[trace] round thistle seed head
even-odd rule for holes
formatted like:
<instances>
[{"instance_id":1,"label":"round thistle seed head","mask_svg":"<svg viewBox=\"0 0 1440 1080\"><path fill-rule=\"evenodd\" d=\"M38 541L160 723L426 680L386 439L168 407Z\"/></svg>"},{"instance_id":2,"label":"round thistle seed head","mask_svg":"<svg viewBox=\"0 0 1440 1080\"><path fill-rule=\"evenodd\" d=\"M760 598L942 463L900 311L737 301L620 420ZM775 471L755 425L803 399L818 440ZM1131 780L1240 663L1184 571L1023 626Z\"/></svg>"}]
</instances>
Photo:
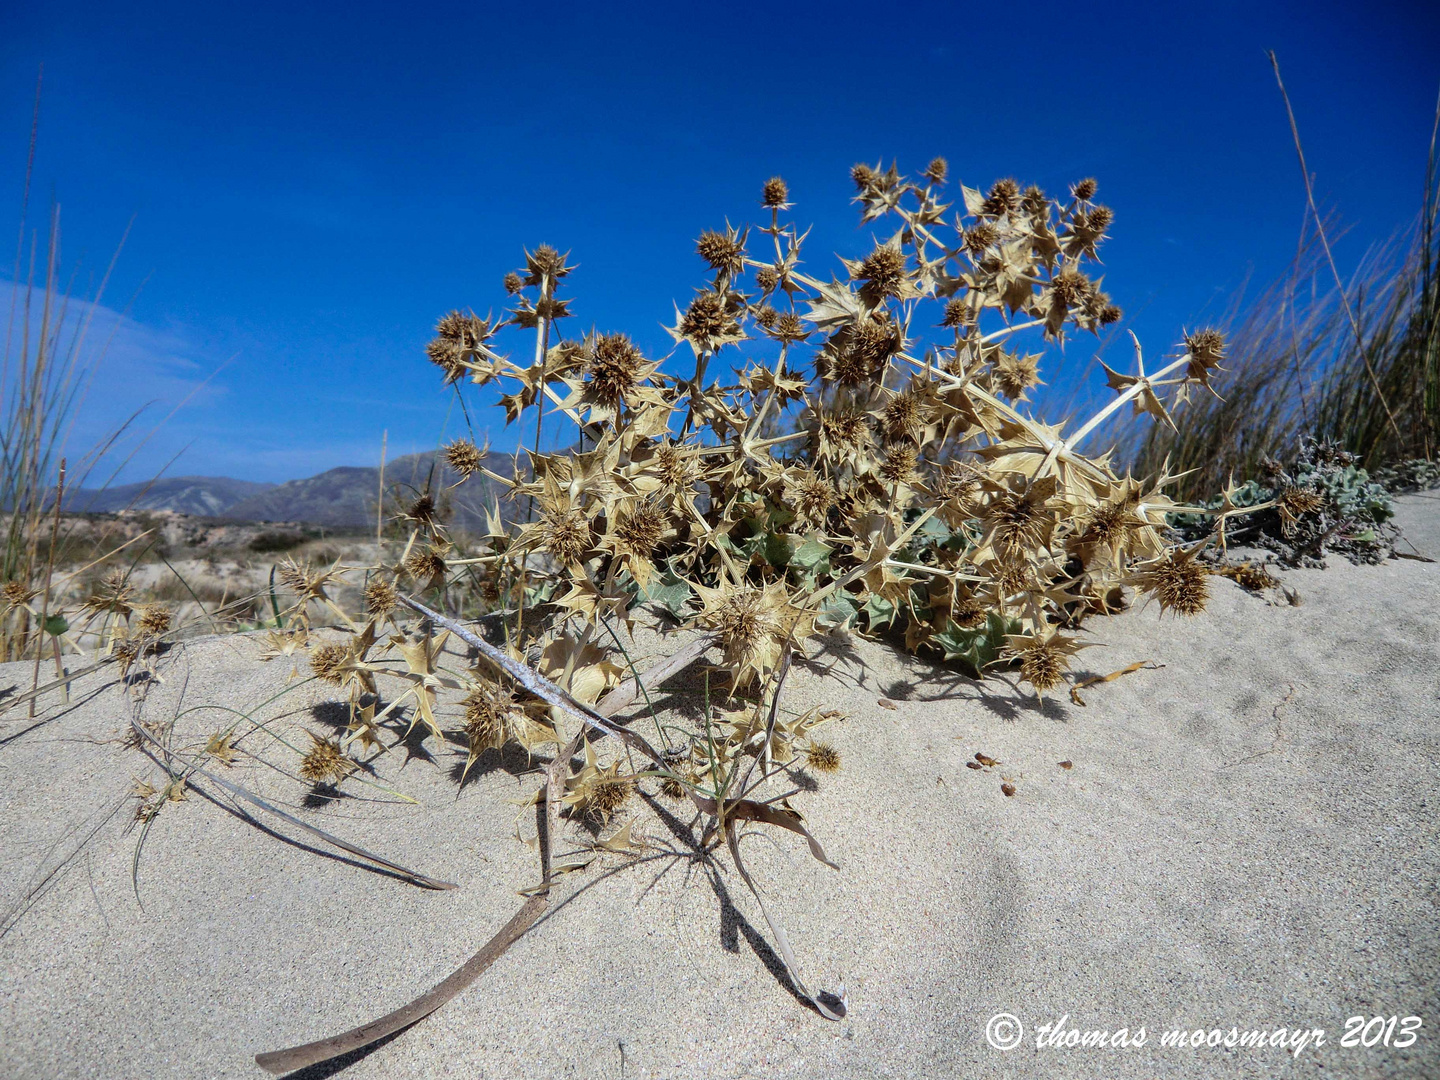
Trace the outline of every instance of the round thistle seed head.
<instances>
[{"instance_id":1,"label":"round thistle seed head","mask_svg":"<svg viewBox=\"0 0 1440 1080\"><path fill-rule=\"evenodd\" d=\"M140 618L137 628L138 635L142 637L158 637L170 630L172 623L172 613L168 607L162 604L150 604L141 609Z\"/></svg>"},{"instance_id":2,"label":"round thistle seed head","mask_svg":"<svg viewBox=\"0 0 1440 1080\"><path fill-rule=\"evenodd\" d=\"M1118 306L1112 303L1104 306L1097 317L1098 322L1102 325L1110 325L1119 321L1122 317L1122 309Z\"/></svg>"},{"instance_id":3,"label":"round thistle seed head","mask_svg":"<svg viewBox=\"0 0 1440 1080\"><path fill-rule=\"evenodd\" d=\"M464 727L472 758L487 750L502 748L512 735L511 715L514 709L514 694L507 688L492 680L483 681L462 700L465 718Z\"/></svg>"},{"instance_id":4,"label":"round thistle seed head","mask_svg":"<svg viewBox=\"0 0 1440 1080\"><path fill-rule=\"evenodd\" d=\"M1073 194L1076 199L1082 201L1088 201L1093 198L1098 189L1098 182L1093 178L1086 178L1077 182L1072 189Z\"/></svg>"},{"instance_id":5,"label":"round thistle seed head","mask_svg":"<svg viewBox=\"0 0 1440 1080\"><path fill-rule=\"evenodd\" d=\"M448 466L463 478L467 478L481 469L483 461L481 451L472 441L462 438L454 441L445 449L445 459Z\"/></svg>"},{"instance_id":6,"label":"round thistle seed head","mask_svg":"<svg viewBox=\"0 0 1440 1080\"><path fill-rule=\"evenodd\" d=\"M687 790L683 782L674 776L666 776L661 779L660 790L661 794L667 798L674 800L683 800L687 794Z\"/></svg>"},{"instance_id":7,"label":"round thistle seed head","mask_svg":"<svg viewBox=\"0 0 1440 1080\"><path fill-rule=\"evenodd\" d=\"M447 568L445 557L447 546L428 544L423 547L415 547L403 562L403 568L408 575L417 582L425 582L427 588L431 588L443 582Z\"/></svg>"},{"instance_id":8,"label":"round thistle seed head","mask_svg":"<svg viewBox=\"0 0 1440 1080\"><path fill-rule=\"evenodd\" d=\"M1048 216L1049 203L1044 193L1038 186L1030 185L1025 190L1022 196L1022 206L1025 211L1034 217Z\"/></svg>"},{"instance_id":9,"label":"round thistle seed head","mask_svg":"<svg viewBox=\"0 0 1440 1080\"><path fill-rule=\"evenodd\" d=\"M993 224L987 221L983 221L964 231L963 244L967 252L972 256L977 258L998 240L998 231Z\"/></svg>"},{"instance_id":10,"label":"round thistle seed head","mask_svg":"<svg viewBox=\"0 0 1440 1080\"><path fill-rule=\"evenodd\" d=\"M503 280L503 285L505 292L509 295L515 295L525 286L521 276L518 272L512 271L506 274Z\"/></svg>"},{"instance_id":11,"label":"round thistle seed head","mask_svg":"<svg viewBox=\"0 0 1440 1080\"><path fill-rule=\"evenodd\" d=\"M306 780L319 786L331 786L342 780L357 767L357 763L345 754L338 741L324 738L307 731L312 741L312 746L302 759L298 773Z\"/></svg>"},{"instance_id":12,"label":"round thistle seed head","mask_svg":"<svg viewBox=\"0 0 1440 1080\"><path fill-rule=\"evenodd\" d=\"M762 205L767 208L778 209L786 209L788 196L788 187L785 181L779 176L775 176L765 182L762 193Z\"/></svg>"},{"instance_id":13,"label":"round thistle seed head","mask_svg":"<svg viewBox=\"0 0 1440 1080\"><path fill-rule=\"evenodd\" d=\"M459 380L466 372L466 362L479 352L493 332L489 322L470 313L453 310L440 319L436 327L436 337L425 347L428 358L445 372L445 381L447 385Z\"/></svg>"},{"instance_id":14,"label":"round thistle seed head","mask_svg":"<svg viewBox=\"0 0 1440 1080\"><path fill-rule=\"evenodd\" d=\"M944 183L948 174L948 163L944 157L936 156L926 168L924 174L931 182L938 184Z\"/></svg>"},{"instance_id":15,"label":"round thistle seed head","mask_svg":"<svg viewBox=\"0 0 1440 1080\"><path fill-rule=\"evenodd\" d=\"M25 606L38 594L39 590L31 588L16 579L6 580L0 592L5 602L7 611L16 608Z\"/></svg>"},{"instance_id":16,"label":"round thistle seed head","mask_svg":"<svg viewBox=\"0 0 1440 1080\"><path fill-rule=\"evenodd\" d=\"M1005 351L992 369L996 384L1002 394L1014 401L1021 400L1029 389L1041 384L1038 372L1039 355L1020 356Z\"/></svg>"},{"instance_id":17,"label":"round thistle seed head","mask_svg":"<svg viewBox=\"0 0 1440 1080\"><path fill-rule=\"evenodd\" d=\"M706 291L699 294L692 300L681 320L680 329L682 335L696 342L701 349L709 349L735 329L735 323L727 311L724 301L718 293Z\"/></svg>"},{"instance_id":18,"label":"round thistle seed head","mask_svg":"<svg viewBox=\"0 0 1440 1080\"><path fill-rule=\"evenodd\" d=\"M879 177L873 168L863 163L858 163L851 168L850 175L857 188L863 192L874 184Z\"/></svg>"},{"instance_id":19,"label":"round thistle seed head","mask_svg":"<svg viewBox=\"0 0 1440 1080\"><path fill-rule=\"evenodd\" d=\"M1091 209L1087 216L1087 226L1089 231L1098 234L1105 232L1113 222L1114 218L1113 210L1107 206L1100 205Z\"/></svg>"},{"instance_id":20,"label":"round thistle seed head","mask_svg":"<svg viewBox=\"0 0 1440 1080\"><path fill-rule=\"evenodd\" d=\"M784 342L791 343L804 340L810 335L803 318L792 312L786 312L779 317L774 326L772 331L775 337Z\"/></svg>"},{"instance_id":21,"label":"round thistle seed head","mask_svg":"<svg viewBox=\"0 0 1440 1080\"><path fill-rule=\"evenodd\" d=\"M646 362L644 357L628 336L622 333L600 335L595 339L586 372L590 393L601 403L611 408L618 408L639 387Z\"/></svg>"},{"instance_id":22,"label":"round thistle seed head","mask_svg":"<svg viewBox=\"0 0 1440 1080\"><path fill-rule=\"evenodd\" d=\"M950 297L946 304L941 325L948 328L958 328L967 324L969 315L967 303L960 296Z\"/></svg>"},{"instance_id":23,"label":"round thistle seed head","mask_svg":"<svg viewBox=\"0 0 1440 1080\"><path fill-rule=\"evenodd\" d=\"M1208 382L1209 373L1218 367L1225 358L1226 343L1222 332L1212 328L1206 328L1184 337L1184 347L1189 359L1187 366L1187 377L1200 382Z\"/></svg>"},{"instance_id":24,"label":"round thistle seed head","mask_svg":"<svg viewBox=\"0 0 1440 1080\"><path fill-rule=\"evenodd\" d=\"M564 509L557 507L545 511L540 522L541 546L565 566L579 564L593 547L594 539L589 521L581 510L574 508Z\"/></svg>"},{"instance_id":25,"label":"round thistle seed head","mask_svg":"<svg viewBox=\"0 0 1440 1080\"><path fill-rule=\"evenodd\" d=\"M656 450L654 460L656 471L661 481L670 492L677 492L689 489L694 482L697 471L696 459L692 454L686 453L681 446L670 442L661 444Z\"/></svg>"},{"instance_id":26,"label":"round thistle seed head","mask_svg":"<svg viewBox=\"0 0 1440 1080\"><path fill-rule=\"evenodd\" d=\"M803 752L807 762L811 768L818 772L830 774L837 772L841 766L841 761L839 753L831 743L819 741L813 741Z\"/></svg>"},{"instance_id":27,"label":"round thistle seed head","mask_svg":"<svg viewBox=\"0 0 1440 1080\"><path fill-rule=\"evenodd\" d=\"M735 237L716 231L705 231L698 239L696 245L697 253L715 270L720 271L734 277L744 269L744 247Z\"/></svg>"},{"instance_id":28,"label":"round thistle seed head","mask_svg":"<svg viewBox=\"0 0 1440 1080\"><path fill-rule=\"evenodd\" d=\"M311 651L309 658L309 664L313 674L322 681L335 685L343 684L348 664L349 653L346 647L337 643L326 643L318 646Z\"/></svg>"},{"instance_id":29,"label":"round thistle seed head","mask_svg":"<svg viewBox=\"0 0 1440 1080\"><path fill-rule=\"evenodd\" d=\"M756 285L766 294L773 292L780 285L781 277L778 271L773 266L765 266L757 270L755 277Z\"/></svg>"},{"instance_id":30,"label":"round thistle seed head","mask_svg":"<svg viewBox=\"0 0 1440 1080\"><path fill-rule=\"evenodd\" d=\"M921 395L908 389L889 400L882 410L880 427L883 439L888 444L909 440L918 444L933 411Z\"/></svg>"},{"instance_id":31,"label":"round thistle seed head","mask_svg":"<svg viewBox=\"0 0 1440 1080\"><path fill-rule=\"evenodd\" d=\"M635 785L633 779L607 776L595 781L590 794L588 812L606 822L627 803L634 793Z\"/></svg>"},{"instance_id":32,"label":"round thistle seed head","mask_svg":"<svg viewBox=\"0 0 1440 1080\"><path fill-rule=\"evenodd\" d=\"M639 558L650 560L654 553L666 528L666 515L652 502L639 502L628 515L619 518L615 526L614 533L622 549Z\"/></svg>"},{"instance_id":33,"label":"round thistle seed head","mask_svg":"<svg viewBox=\"0 0 1440 1080\"><path fill-rule=\"evenodd\" d=\"M858 280L864 281L872 292L883 297L898 296L906 279L906 265L904 253L891 247L879 247L864 259L854 276Z\"/></svg>"},{"instance_id":34,"label":"round thistle seed head","mask_svg":"<svg viewBox=\"0 0 1440 1080\"><path fill-rule=\"evenodd\" d=\"M438 524L438 509L436 501L433 495L428 491L422 493L411 502L404 512L404 517L426 528L432 528Z\"/></svg>"},{"instance_id":35,"label":"round thistle seed head","mask_svg":"<svg viewBox=\"0 0 1440 1080\"><path fill-rule=\"evenodd\" d=\"M1159 600L1162 611L1172 610L1189 617L1204 611L1209 595L1206 570L1196 560L1193 554L1176 549L1146 566L1135 575L1134 582L1140 589Z\"/></svg>"},{"instance_id":36,"label":"round thistle seed head","mask_svg":"<svg viewBox=\"0 0 1440 1080\"><path fill-rule=\"evenodd\" d=\"M1006 216L1020 207L1021 192L1018 184L1014 179L1006 178L997 181L992 187L983 205L983 213L992 217Z\"/></svg>"},{"instance_id":37,"label":"round thistle seed head","mask_svg":"<svg viewBox=\"0 0 1440 1080\"><path fill-rule=\"evenodd\" d=\"M368 614L377 618L389 615L399 604L399 592L391 582L376 577L366 586L364 594L365 608Z\"/></svg>"},{"instance_id":38,"label":"round thistle seed head","mask_svg":"<svg viewBox=\"0 0 1440 1080\"><path fill-rule=\"evenodd\" d=\"M548 244L542 244L532 253L526 253L527 273L523 283L532 286L541 285L543 281L553 282L567 275L571 268L565 266L564 257L555 248Z\"/></svg>"},{"instance_id":39,"label":"round thistle seed head","mask_svg":"<svg viewBox=\"0 0 1440 1080\"><path fill-rule=\"evenodd\" d=\"M835 493L832 483L812 469L797 470L798 475L788 476L785 485L787 498L798 519L811 525L824 526L829 511L835 504Z\"/></svg>"},{"instance_id":40,"label":"round thistle seed head","mask_svg":"<svg viewBox=\"0 0 1440 1080\"><path fill-rule=\"evenodd\" d=\"M917 478L918 453L915 447L907 443L903 443L889 447L878 472L886 482L894 484L908 484Z\"/></svg>"},{"instance_id":41,"label":"round thistle seed head","mask_svg":"<svg viewBox=\"0 0 1440 1080\"><path fill-rule=\"evenodd\" d=\"M1051 278L1049 284L1054 296L1068 307L1080 304L1092 291L1093 285L1087 275L1072 267L1065 267Z\"/></svg>"},{"instance_id":42,"label":"round thistle seed head","mask_svg":"<svg viewBox=\"0 0 1440 1080\"><path fill-rule=\"evenodd\" d=\"M1060 656L1042 646L1026 650L1021 657L1021 677L1041 692L1049 691L1062 683L1065 667Z\"/></svg>"},{"instance_id":43,"label":"round thistle seed head","mask_svg":"<svg viewBox=\"0 0 1440 1080\"><path fill-rule=\"evenodd\" d=\"M770 305L764 304L754 314L754 318L757 324L767 330L773 329L779 319L779 313Z\"/></svg>"}]
</instances>

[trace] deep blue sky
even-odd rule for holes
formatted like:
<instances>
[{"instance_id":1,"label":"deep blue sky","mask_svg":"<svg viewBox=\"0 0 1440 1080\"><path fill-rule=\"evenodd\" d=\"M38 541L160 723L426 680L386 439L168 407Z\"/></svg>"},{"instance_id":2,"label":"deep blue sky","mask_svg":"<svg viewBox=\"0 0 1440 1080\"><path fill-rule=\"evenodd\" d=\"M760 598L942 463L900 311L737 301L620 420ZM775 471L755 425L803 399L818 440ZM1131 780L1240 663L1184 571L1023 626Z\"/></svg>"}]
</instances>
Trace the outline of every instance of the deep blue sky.
<instances>
[{"instance_id":1,"label":"deep blue sky","mask_svg":"<svg viewBox=\"0 0 1440 1080\"><path fill-rule=\"evenodd\" d=\"M893 5L705 5L91 4L0 4L0 221L17 222L36 69L45 64L32 226L52 199L62 203L66 265L80 265L79 293L100 273L132 214L136 220L104 304L129 311L89 399L79 439L152 397L157 421L200 380L230 361L137 455L128 476L148 475L187 445L171 472L279 480L376 460L384 428L393 454L435 445L447 420L447 399L422 351L436 317L453 306L500 310L502 274L520 263L522 247L547 242L574 253L572 330L627 330L656 355L671 345L659 326L703 279L692 241L701 229L758 218L758 187L775 172L789 181L797 220L816 224L807 248L813 272L870 246L850 201L849 165L893 156L911 174L942 153L957 180L978 187L1010 174L1060 195L1072 180L1092 174L1117 218L1106 250L1106 285L1153 356L1169 348L1182 328L1223 311L1237 287L1275 277L1293 255L1304 196L1281 101L1262 50L1277 49L1322 199L1350 229L1338 250L1347 267L1417 213L1440 72L1440 6L1432 3ZM1066 369L1092 378L1093 340L1071 344ZM496 422L495 445L514 445Z\"/></svg>"}]
</instances>

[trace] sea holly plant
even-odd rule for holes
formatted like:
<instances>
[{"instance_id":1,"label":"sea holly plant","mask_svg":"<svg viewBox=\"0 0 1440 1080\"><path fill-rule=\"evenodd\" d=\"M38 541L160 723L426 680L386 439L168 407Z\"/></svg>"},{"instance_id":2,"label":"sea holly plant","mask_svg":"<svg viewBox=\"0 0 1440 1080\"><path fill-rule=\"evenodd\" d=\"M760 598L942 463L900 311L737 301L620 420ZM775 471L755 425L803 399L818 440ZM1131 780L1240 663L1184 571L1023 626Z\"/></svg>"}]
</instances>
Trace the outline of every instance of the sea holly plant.
<instances>
[{"instance_id":1,"label":"sea holly plant","mask_svg":"<svg viewBox=\"0 0 1440 1080\"><path fill-rule=\"evenodd\" d=\"M510 924L441 990L348 1035L260 1058L274 1070L299 1068L414 1022L478 972L534 921L560 872L645 846L647 797L675 800L694 811L689 857L713 862L724 851L761 906L796 988L825 1017L843 1015L843 997L807 990L787 937L765 908L741 857L739 823L772 825L804 837L815 859L834 865L786 800L808 786L798 771L835 772L840 756L816 731L835 716L785 710L782 693L791 664L833 633L880 634L978 678L1010 671L1038 697L1064 686L1087 619L1124 609L1138 593L1183 616L1205 608L1207 572L1196 556L1210 538L1178 544L1166 515L1208 511L1176 505L1165 493L1174 476L1131 477L1088 447L1126 406L1168 425L1225 360L1225 339L1213 329L1186 333L1172 355L1148 366L1135 339L1133 371L1099 365L1116 397L1073 430L1033 415L1030 398L1058 346L1116 323L1122 315L1092 268L1115 219L1087 178L1058 199L1005 178L984 189L948 186L948 165L937 158L915 180L879 166L855 166L856 201L874 244L861 258L810 264L783 179L763 184L759 224L705 230L694 243L707 275L666 324L675 348L652 358L619 326L569 336L571 255L541 244L504 281L504 315L450 311L426 351L454 394L487 393L520 430L521 451L509 476L490 470L472 432L444 452L456 488L481 476L509 491L481 535L461 535L444 520L450 491L432 487L413 495L380 564L365 568L285 566L279 578L289 596L269 656L307 654L312 673L344 692L351 723L339 742L315 736L298 773L342 785L373 774L376 761L407 736L449 741L444 716L461 717L462 783L478 759L513 744L545 765L534 798L542 819L542 877ZM684 722L656 704L664 681L703 663L699 719ZM637 633L678 624L692 633L645 640L686 642L642 673L636 666ZM563 817L591 852L557 861ZM339 582L363 584L364 611L338 610ZM477 596L492 613L486 633L452 615L474 611ZM561 451L541 451L546 420L568 433ZM1221 523L1246 509L1228 503L1208 512Z\"/></svg>"}]
</instances>

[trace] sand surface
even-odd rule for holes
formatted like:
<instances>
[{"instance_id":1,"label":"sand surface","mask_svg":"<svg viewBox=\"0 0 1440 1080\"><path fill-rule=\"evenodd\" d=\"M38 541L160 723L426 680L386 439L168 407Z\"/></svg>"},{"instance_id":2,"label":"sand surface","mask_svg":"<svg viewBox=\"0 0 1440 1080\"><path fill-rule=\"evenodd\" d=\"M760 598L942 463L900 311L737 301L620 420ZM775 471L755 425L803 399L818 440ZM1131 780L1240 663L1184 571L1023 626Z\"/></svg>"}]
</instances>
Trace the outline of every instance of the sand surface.
<instances>
[{"instance_id":1,"label":"sand surface","mask_svg":"<svg viewBox=\"0 0 1440 1080\"><path fill-rule=\"evenodd\" d=\"M849 718L829 728L845 768L795 800L841 871L821 867L788 832L745 840L746 858L790 936L811 986L848 989L849 1016L833 1024L798 1002L773 960L768 928L725 855L718 880L689 860L661 856L612 874L617 855L569 877L544 920L443 1011L360 1057L300 1075L397 1080L424 1077L1419 1077L1440 1075L1440 847L1440 565L1400 559L1365 568L1332 558L1329 570L1285 573L1301 604L1268 603L1216 578L1209 612L1193 620L1160 619L1156 607L1093 622L1078 667L1098 674L1144 659L1160 664L1041 708L1000 679L979 685L867 641L842 642L790 679L789 704L843 708ZM244 760L225 774L330 830L461 886L430 892L269 837L199 792L159 814L137 855L132 779L158 775L148 758L118 744L135 705L111 672L78 680L69 706L0 720L0 1078L263 1077L252 1055L335 1033L401 1005L459 966L521 903L516 890L537 880L533 811L517 806L538 784L519 755L488 763L462 791L450 776L459 756L418 742L384 774L420 806L373 795L305 809L294 781ZM165 657L142 706L146 719L176 718L177 741L203 741L234 709L251 710L286 687L289 663L258 664L255 638L192 641ZM1325 1044L1288 1049L1161 1046L1166 1031L1324 1029ZM1408 1048L1340 1046L1348 1017L1420 1017L1424 1025ZM1067 1015L1067 1029L1147 1031L1142 1047L1036 1047L1036 1028ZM1401 524L1417 549L1440 556L1440 499L1413 497L1400 502ZM291 738L325 696L307 686L260 711ZM986 1043L986 1021L1003 1011L1024 1023L1022 1045L1002 1051ZM656 846L683 847L647 810L643 830ZM0 667L0 688L29 681L28 666ZM978 751L1002 762L991 771L965 767Z\"/></svg>"}]
</instances>

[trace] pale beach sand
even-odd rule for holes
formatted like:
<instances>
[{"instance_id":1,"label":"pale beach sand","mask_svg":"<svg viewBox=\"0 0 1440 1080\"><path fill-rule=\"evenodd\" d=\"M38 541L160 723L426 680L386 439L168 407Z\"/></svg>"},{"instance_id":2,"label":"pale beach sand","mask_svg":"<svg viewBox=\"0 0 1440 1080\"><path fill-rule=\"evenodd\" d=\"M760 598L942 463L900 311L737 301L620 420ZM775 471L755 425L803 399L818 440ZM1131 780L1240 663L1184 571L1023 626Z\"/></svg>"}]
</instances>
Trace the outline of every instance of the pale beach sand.
<instances>
[{"instance_id":1,"label":"pale beach sand","mask_svg":"<svg viewBox=\"0 0 1440 1080\"><path fill-rule=\"evenodd\" d=\"M338 1072L343 1078L498 1077L1420 1077L1440 1075L1440 847L1440 565L1402 559L1360 568L1334 557L1328 570L1285 573L1301 604L1269 603L1217 578L1208 612L1194 619L1159 618L1158 606L1092 622L1077 668L1101 674L1142 659L1162 664L1085 691L1086 708L1060 698L1042 709L999 678L981 685L857 638L790 677L788 705L824 704L849 714L826 731L843 756L843 771L793 800L841 870L811 861L800 838L775 830L744 842L747 860L788 932L811 986L848 989L849 1016L833 1024L796 1000L769 953L770 932L727 858L721 886L695 866L659 859L604 877L598 867L567 877L548 915L456 1001ZM408 1001L457 967L520 906L516 890L538 880L538 858L515 835L534 836L534 811L517 805L538 783L495 767L458 791L450 751L386 765L384 776L422 805L350 800L294 813L460 887L435 893L278 841L197 794L160 814L143 845L135 896L132 778L159 772L140 752L118 745L132 708L111 670L78 680L68 709L48 702L34 725L11 710L0 724L0 990L0 1078L264 1077L252 1055L346 1030ZM191 641L163 658L144 707L147 719L175 717L178 740L202 738L228 721L207 703L250 710L285 686L289 662L258 663L254 637ZM1161 1047L1166 1030L1323 1028L1326 1043L1301 1050ZM1141 1048L1036 1048L1034 1029L1065 1014L1075 1029L1147 1028ZM1339 1046L1349 1016L1422 1017L1418 1039L1406 1049ZM1420 551L1440 557L1440 499L1411 496L1398 504L1404 532ZM242 762L225 775L293 809L302 789L273 770ZM1004 1052L986 1044L986 1021L1004 1011L1025 1024L1023 1045ZM290 737L324 695L311 685L281 700ZM28 664L0 668L0 688L29 682ZM1002 762L991 771L965 767L978 751Z\"/></svg>"}]
</instances>

